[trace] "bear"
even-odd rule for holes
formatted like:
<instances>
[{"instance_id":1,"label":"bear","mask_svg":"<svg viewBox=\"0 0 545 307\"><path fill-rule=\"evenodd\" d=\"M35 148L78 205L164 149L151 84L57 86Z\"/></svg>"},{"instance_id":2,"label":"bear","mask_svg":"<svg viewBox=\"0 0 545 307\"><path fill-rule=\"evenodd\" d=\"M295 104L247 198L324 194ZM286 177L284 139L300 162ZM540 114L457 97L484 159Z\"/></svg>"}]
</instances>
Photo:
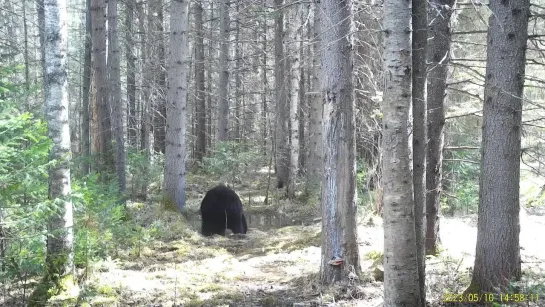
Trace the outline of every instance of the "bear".
<instances>
[{"instance_id":1,"label":"bear","mask_svg":"<svg viewBox=\"0 0 545 307\"><path fill-rule=\"evenodd\" d=\"M234 190L224 185L218 185L208 191L202 201L200 210L202 221L202 227L201 231L203 236L211 236L215 234L225 236L226 229L230 229L233 234L246 234L248 229L246 219L243 210L242 202Z\"/></svg>"}]
</instances>

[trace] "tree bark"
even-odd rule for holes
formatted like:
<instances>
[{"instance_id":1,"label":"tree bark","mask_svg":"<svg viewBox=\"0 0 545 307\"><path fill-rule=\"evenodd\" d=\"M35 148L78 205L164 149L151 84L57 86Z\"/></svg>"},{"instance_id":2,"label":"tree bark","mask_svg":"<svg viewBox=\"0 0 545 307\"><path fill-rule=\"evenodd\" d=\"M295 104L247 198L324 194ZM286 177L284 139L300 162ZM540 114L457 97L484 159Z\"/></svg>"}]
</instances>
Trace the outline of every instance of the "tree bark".
<instances>
[{"instance_id":1,"label":"tree bark","mask_svg":"<svg viewBox=\"0 0 545 307\"><path fill-rule=\"evenodd\" d=\"M81 128L82 134L81 138L82 142L82 152L83 160L82 167L83 175L89 174L90 170L91 147L90 120L90 103L91 81L91 47L92 49L91 41L91 0L86 0L85 34L84 59L82 93L83 91L82 100L82 119Z\"/></svg>"},{"instance_id":2,"label":"tree bark","mask_svg":"<svg viewBox=\"0 0 545 307\"><path fill-rule=\"evenodd\" d=\"M412 173L410 169L412 165L408 132L408 122L412 99L411 90L411 71L412 67L411 40L411 3L405 1L385 0L383 28L385 33L384 65L385 85L382 110L383 116L383 165L382 176L384 215L384 306L420 306L418 264L417 260Z\"/></svg>"},{"instance_id":3,"label":"tree bark","mask_svg":"<svg viewBox=\"0 0 545 307\"><path fill-rule=\"evenodd\" d=\"M97 134L97 146L96 150L99 156L98 170L102 173L109 173L113 171L114 165L112 147L112 139L110 113L111 113L108 97L107 70L106 56L107 52L106 47L106 25L105 0L92 0L91 3L92 33L91 31L92 47L93 81L95 90L94 97L94 101L96 113L96 122L95 122Z\"/></svg>"},{"instance_id":4,"label":"tree bark","mask_svg":"<svg viewBox=\"0 0 545 307\"><path fill-rule=\"evenodd\" d=\"M213 38L214 17L214 2L210 0L209 4L210 20L210 24L208 44L207 48L208 52L208 56L207 83L207 93L208 91L206 112L207 122L206 126L207 132L207 147L212 148L213 141L214 137L215 129L213 129L214 125L212 120L213 118L213 110L215 110L215 105L212 98L213 89L212 82L213 78L212 59L214 54L215 46Z\"/></svg>"},{"instance_id":5,"label":"tree bark","mask_svg":"<svg viewBox=\"0 0 545 307\"><path fill-rule=\"evenodd\" d=\"M220 56L219 60L220 72L219 80L218 99L219 106L218 115L218 142L227 141L229 136L229 94L228 90L229 76L229 64L228 60L229 52L229 45L230 31L229 27L230 23L229 14L229 7L230 3L229 0L221 0L220 7Z\"/></svg>"},{"instance_id":6,"label":"tree bark","mask_svg":"<svg viewBox=\"0 0 545 307\"><path fill-rule=\"evenodd\" d=\"M140 106L140 152L144 157L144 161L142 166L142 177L139 183L140 195L142 199L146 200L147 196L150 162L151 148L152 122L153 118L151 114L153 101L152 90L155 83L152 58L153 55L152 40L154 38L150 32L150 21L152 18L148 15L150 11L149 7L147 14L145 11L145 2L143 0L137 4L139 19L139 31L141 34L141 47L140 45L142 63L141 66L141 73L142 79L140 85L141 93ZM146 31L146 19L149 23Z\"/></svg>"},{"instance_id":7,"label":"tree bark","mask_svg":"<svg viewBox=\"0 0 545 307\"><path fill-rule=\"evenodd\" d=\"M269 151L267 147L268 131L268 126L269 116L268 111L269 107L268 104L269 92L267 70L268 69L267 64L267 33L268 29L266 20L263 20L262 23L261 43L263 52L262 50L261 77L262 88L261 101L262 105L261 112L261 133L263 141L263 151L266 155Z\"/></svg>"},{"instance_id":8,"label":"tree bark","mask_svg":"<svg viewBox=\"0 0 545 307\"><path fill-rule=\"evenodd\" d=\"M275 17L275 77L276 121L275 129L276 165L277 189L285 188L289 181L290 154L289 149L289 137L288 122L285 118L289 118L289 108L285 86L285 65L283 40L284 36L284 21L283 0L275 0L275 8L276 12Z\"/></svg>"},{"instance_id":9,"label":"tree bark","mask_svg":"<svg viewBox=\"0 0 545 307\"><path fill-rule=\"evenodd\" d=\"M426 188L427 192L426 201L426 255L437 255L440 241L439 232L439 222L440 202L442 187L442 164L443 156L445 115L444 106L448 66L450 62L450 52L451 36L450 19L454 11L454 4L456 0L431 0L429 11L430 27L428 53L428 59L429 67L427 92L428 112L428 136L426 178Z\"/></svg>"},{"instance_id":10,"label":"tree bark","mask_svg":"<svg viewBox=\"0 0 545 307\"><path fill-rule=\"evenodd\" d=\"M425 247L426 225L426 158L427 134L427 119L426 54L428 33L427 4L427 0L413 0L412 5L413 41L412 42L412 63L413 67L412 82L413 131L413 138L412 142L413 152L413 181L414 193L416 245L418 264L420 299L420 306L425 306L426 301L425 282Z\"/></svg>"},{"instance_id":11,"label":"tree bark","mask_svg":"<svg viewBox=\"0 0 545 307\"><path fill-rule=\"evenodd\" d=\"M475 262L471 285L466 291L470 293L494 293L506 291L512 282L520 279L521 273L520 246L519 242L520 226L519 220L520 202L519 195L522 116L522 99L525 71L525 59L527 39L528 21L530 13L529 0L510 1L498 0L490 0L489 7L492 13L489 20L487 58L483 115L481 163L478 218L478 230Z\"/></svg>"},{"instance_id":12,"label":"tree bark","mask_svg":"<svg viewBox=\"0 0 545 307\"><path fill-rule=\"evenodd\" d=\"M195 44L195 70L196 112L196 144L195 157L196 161L201 162L206 152L206 111L205 88L205 72L204 41L203 18L203 11L202 0L197 0L194 5L195 15L195 27L196 31Z\"/></svg>"},{"instance_id":13,"label":"tree bark","mask_svg":"<svg viewBox=\"0 0 545 307\"><path fill-rule=\"evenodd\" d=\"M178 210L182 211L185 206L186 197L185 190L185 184L186 138L187 94L187 76L188 72L186 63L188 52L188 2L185 0L174 0L171 4L170 31L170 49L168 71L168 78L169 82L167 96L166 142L165 163L165 182L164 201L168 207L175 206Z\"/></svg>"},{"instance_id":14,"label":"tree bark","mask_svg":"<svg viewBox=\"0 0 545 307\"><path fill-rule=\"evenodd\" d=\"M316 0L313 5L313 35L312 78L312 89L310 94L312 95L311 103L309 107L310 111L309 117L308 148L307 170L306 177L306 194L310 196L313 195L320 195L320 178L322 178L322 126L322 99L320 91L320 82L321 66L320 59L321 45L320 41L321 27L321 23L320 0Z\"/></svg>"},{"instance_id":15,"label":"tree bark","mask_svg":"<svg viewBox=\"0 0 545 307\"><path fill-rule=\"evenodd\" d=\"M290 130L290 163L287 193L289 197L295 197L295 183L299 168L300 145L299 142L299 114L301 101L300 100L300 82L301 78L300 74L301 50L299 47L302 37L301 32L300 15L302 14L300 5L296 5L291 8L292 11L290 21L291 28L289 30L291 35L291 41L289 45L290 57L291 98L289 108Z\"/></svg>"},{"instance_id":16,"label":"tree bark","mask_svg":"<svg viewBox=\"0 0 545 307\"><path fill-rule=\"evenodd\" d=\"M360 273L357 238L355 174L356 170L355 147L355 122L352 75L353 71L352 65L353 61L352 48L350 41L351 7L350 1L342 0L321 0L321 11L323 15L323 22L321 38L324 45L329 47L321 50L321 58L323 73L321 90L324 107L323 141L324 149L324 172L322 184L322 238L320 279L323 284L328 285L347 278L349 272ZM342 258L342 263L337 262Z\"/></svg>"},{"instance_id":17,"label":"tree bark","mask_svg":"<svg viewBox=\"0 0 545 307\"><path fill-rule=\"evenodd\" d=\"M112 108L112 116L114 119L113 132L115 139L116 151L116 165L118 184L121 193L124 194L126 191L126 158L124 132L124 120L121 96L120 63L120 53L117 26L118 15L117 10L117 0L108 0L108 72L109 94L109 103Z\"/></svg>"},{"instance_id":18,"label":"tree bark","mask_svg":"<svg viewBox=\"0 0 545 307\"><path fill-rule=\"evenodd\" d=\"M127 15L125 20L126 32L126 37L125 41L126 45L125 49L126 53L127 70L126 81L127 102L128 110L127 119L128 141L129 146L135 148L137 147L137 125L136 102L136 57L134 53L135 45L133 35L134 35L133 31L134 7L135 3L131 1L125 4L126 8L126 13Z\"/></svg>"},{"instance_id":19,"label":"tree bark","mask_svg":"<svg viewBox=\"0 0 545 307\"><path fill-rule=\"evenodd\" d=\"M71 151L70 144L69 111L67 68L68 31L67 26L67 9L65 1L47 0L44 4L44 48L45 80L44 84L45 94L45 114L48 125L48 135L54 143L50 151L50 158L52 162L49 169L49 198L52 202L54 211L47 224L48 231L45 275L43 280L33 293L29 299L29 306L40 306L44 305L52 293L62 292L69 287L77 287L75 280L73 228L73 207L70 198L71 189L70 178L70 163ZM48 291L53 288L57 291Z\"/></svg>"},{"instance_id":20,"label":"tree bark","mask_svg":"<svg viewBox=\"0 0 545 307\"><path fill-rule=\"evenodd\" d=\"M243 102L242 79L241 77L243 73L241 70L242 64L242 47L243 45L240 41L240 9L238 0L235 4L235 40L234 44L235 52L235 106L235 112L232 135L230 139L235 140L238 142L242 141L242 115L245 110L243 110Z\"/></svg>"},{"instance_id":21,"label":"tree bark","mask_svg":"<svg viewBox=\"0 0 545 307\"><path fill-rule=\"evenodd\" d=\"M155 93L154 105L152 114L153 126L153 148L156 153L165 153L165 130L166 108L165 90L166 84L166 76L164 70L165 57L163 15L163 0L154 0L149 2L150 6L149 8L151 13L149 17L150 22L148 26L153 39L153 44L157 46L153 50L153 73L155 74L154 78L156 85L153 92Z\"/></svg>"}]
</instances>

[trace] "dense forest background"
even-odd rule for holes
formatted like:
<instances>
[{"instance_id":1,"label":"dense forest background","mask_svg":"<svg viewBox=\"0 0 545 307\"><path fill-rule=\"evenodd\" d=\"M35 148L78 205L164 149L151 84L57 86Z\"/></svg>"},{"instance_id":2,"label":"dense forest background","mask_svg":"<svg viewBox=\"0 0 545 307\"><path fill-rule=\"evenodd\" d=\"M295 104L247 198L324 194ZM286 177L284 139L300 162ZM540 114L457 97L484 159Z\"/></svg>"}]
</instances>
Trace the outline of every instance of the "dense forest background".
<instances>
[{"instance_id":1,"label":"dense forest background","mask_svg":"<svg viewBox=\"0 0 545 307\"><path fill-rule=\"evenodd\" d=\"M25 305L45 272L50 272L48 252L52 221L63 222L73 217L73 257L77 283L83 286L77 302L141 306L150 303L215 306L228 303L268 306L315 299L315 285L308 282L320 266L321 222L324 199L324 166L333 150L347 144L336 145L323 132L335 122L332 114L351 114L343 109L327 109L322 81L334 71L336 56L323 57L339 41L348 46L352 69L354 132L356 222L368 230L357 230L364 249L359 251L365 274L359 281L381 281L382 244L374 246L384 211L383 194L386 181L383 177L384 154L383 141L385 82L385 3L389 1L352 0L344 10L349 16L335 24L319 1L237 1L219 0L169 1L66 0L66 15L59 15L66 26L66 98L68 114L57 122L66 124L70 142L57 156L51 153L57 141L49 121L52 108L46 105L55 73L47 70L47 45L56 39L46 31L52 22L43 7L52 1L0 0L0 243L2 302L5 306ZM488 36L491 11L487 1L430 0L424 8L427 52L420 53L427 91L420 93L427 102L426 142L427 168L422 175L426 197L421 205L434 222L423 226L426 232L425 253L437 257L443 278L431 279L427 299L439 303L442 291L461 293L470 280L460 257L445 254L445 248L475 251L474 241L441 239L440 231L455 231L456 220L475 226L478 212ZM529 5L528 32L523 80L521 141L520 164L520 209L523 214L544 215L545 188L544 127L545 110L545 0L532 0ZM198 209L204 193L219 182L231 185L240 194L248 214L251 230L248 241L220 238L200 239ZM242 255L243 251L262 256L280 255L270 260L271 266L299 267L297 281L284 280L285 271L241 272L261 278L220 276L206 258L235 267L248 258L227 259L227 254ZM160 271L169 266L162 276L144 277L140 280L169 280L168 286L147 285L162 295L130 296L146 289L124 285L110 276L140 270ZM71 188L71 208L59 213L57 200L51 197L52 169L63 169L66 155L70 156L68 181L56 181ZM527 293L544 293L543 256L523 260ZM321 299L369 301L379 296L376 291L348 288ZM231 292L213 285L218 280L245 284ZM343 23L349 34L339 37L324 34ZM190 267L197 262L195 271L176 272L176 265ZM419 138L418 127L408 124L409 135ZM543 222L520 220L524 231L525 223L543 227ZM179 286L184 277L193 279L190 285ZM278 289L264 290L271 283L279 284ZM421 118L416 110L409 118Z\"/></svg>"}]
</instances>

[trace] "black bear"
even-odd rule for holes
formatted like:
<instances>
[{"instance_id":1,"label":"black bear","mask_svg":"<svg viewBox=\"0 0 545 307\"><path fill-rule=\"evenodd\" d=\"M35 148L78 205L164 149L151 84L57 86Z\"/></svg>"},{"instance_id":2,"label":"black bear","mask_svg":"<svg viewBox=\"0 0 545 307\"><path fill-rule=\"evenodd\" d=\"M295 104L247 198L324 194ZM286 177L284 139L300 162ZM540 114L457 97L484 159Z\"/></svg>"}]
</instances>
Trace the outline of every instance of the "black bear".
<instances>
[{"instance_id":1,"label":"black bear","mask_svg":"<svg viewBox=\"0 0 545 307\"><path fill-rule=\"evenodd\" d=\"M224 236L226 229L230 229L235 234L246 234L247 230L247 223L243 211L242 203L235 191L228 187L223 185L219 185L209 190L202 201L200 209L202 220L202 234L205 236L210 236L214 234L218 234Z\"/></svg>"}]
</instances>

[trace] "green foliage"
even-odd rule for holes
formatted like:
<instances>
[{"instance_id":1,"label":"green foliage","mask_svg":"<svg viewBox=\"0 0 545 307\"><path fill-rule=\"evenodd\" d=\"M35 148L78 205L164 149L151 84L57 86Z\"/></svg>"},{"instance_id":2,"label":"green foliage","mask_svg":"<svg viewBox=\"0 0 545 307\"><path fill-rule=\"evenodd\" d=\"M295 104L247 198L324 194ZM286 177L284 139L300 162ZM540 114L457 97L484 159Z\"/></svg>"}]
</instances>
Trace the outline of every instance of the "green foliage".
<instances>
[{"instance_id":1,"label":"green foliage","mask_svg":"<svg viewBox=\"0 0 545 307\"><path fill-rule=\"evenodd\" d=\"M204 157L201 167L206 174L220 176L222 181L235 182L241 182L242 175L251 170L255 171L257 167L265 164L262 162L263 157L260 153L257 146L251 146L234 142L219 142L215 149L208 157Z\"/></svg>"},{"instance_id":2,"label":"green foliage","mask_svg":"<svg viewBox=\"0 0 545 307\"><path fill-rule=\"evenodd\" d=\"M143 198L144 194L157 196L161 194L163 178L164 156L161 154L155 154L150 156L144 152L131 148L128 150L127 163L128 178L127 193L131 194L133 199L137 197ZM148 187L148 191L143 191L144 186Z\"/></svg>"},{"instance_id":3,"label":"green foliage","mask_svg":"<svg viewBox=\"0 0 545 307\"><path fill-rule=\"evenodd\" d=\"M366 162L362 160L358 160L357 162L356 177L356 186L359 194L360 193L365 192L366 188L367 178L367 164Z\"/></svg>"},{"instance_id":4,"label":"green foliage","mask_svg":"<svg viewBox=\"0 0 545 307\"><path fill-rule=\"evenodd\" d=\"M11 70L2 67L0 71L0 194L1 226L6 238L5 263L7 270L1 274L0 279L23 279L42 272L45 256L45 222L53 211L52 204L48 199L47 173L49 152L52 143L47 136L47 127L44 121L35 118L29 113L19 111L20 102L18 98L22 89L7 83L1 76Z\"/></svg>"},{"instance_id":5,"label":"green foliage","mask_svg":"<svg viewBox=\"0 0 545 307\"><path fill-rule=\"evenodd\" d=\"M447 190L447 195L443 195L442 206L442 212L452 215L456 213L469 214L476 213L478 206L479 180L479 165L469 161L478 161L478 152L458 151L454 151L449 154L449 158L453 161L444 161L444 168L447 180L445 182Z\"/></svg>"},{"instance_id":6,"label":"green foliage","mask_svg":"<svg viewBox=\"0 0 545 307\"><path fill-rule=\"evenodd\" d=\"M357 160L356 179L356 185L357 197L358 213L363 215L376 212L376 206L377 190L370 190L367 185L368 183L368 167L367 163L363 160Z\"/></svg>"}]
</instances>

